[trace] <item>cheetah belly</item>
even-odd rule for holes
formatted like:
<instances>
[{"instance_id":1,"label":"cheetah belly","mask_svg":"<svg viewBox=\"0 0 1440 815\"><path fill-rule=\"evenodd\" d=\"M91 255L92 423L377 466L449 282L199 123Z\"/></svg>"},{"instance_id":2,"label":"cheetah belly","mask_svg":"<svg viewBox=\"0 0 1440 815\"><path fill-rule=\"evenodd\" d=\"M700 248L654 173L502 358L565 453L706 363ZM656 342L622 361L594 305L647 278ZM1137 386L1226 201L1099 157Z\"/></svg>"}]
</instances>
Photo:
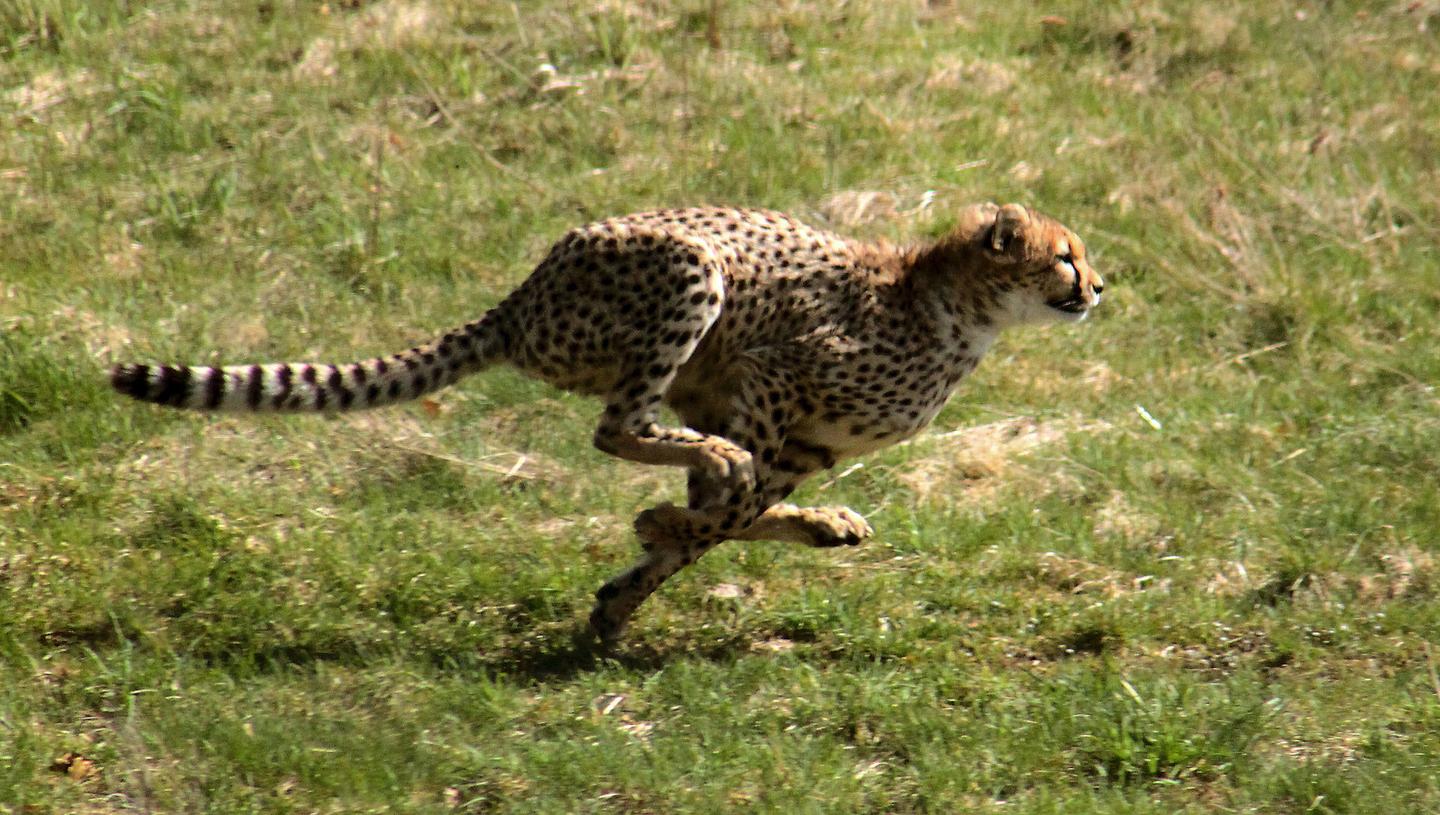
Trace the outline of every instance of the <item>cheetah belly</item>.
<instances>
[{"instance_id":1,"label":"cheetah belly","mask_svg":"<svg viewBox=\"0 0 1440 815\"><path fill-rule=\"evenodd\" d=\"M837 459L861 455L890 446L913 436L930 423L938 408L911 419L903 414L887 416L843 416L833 421L825 421L819 416L813 416L799 422L792 428L788 437L805 445L824 448L833 452Z\"/></svg>"}]
</instances>

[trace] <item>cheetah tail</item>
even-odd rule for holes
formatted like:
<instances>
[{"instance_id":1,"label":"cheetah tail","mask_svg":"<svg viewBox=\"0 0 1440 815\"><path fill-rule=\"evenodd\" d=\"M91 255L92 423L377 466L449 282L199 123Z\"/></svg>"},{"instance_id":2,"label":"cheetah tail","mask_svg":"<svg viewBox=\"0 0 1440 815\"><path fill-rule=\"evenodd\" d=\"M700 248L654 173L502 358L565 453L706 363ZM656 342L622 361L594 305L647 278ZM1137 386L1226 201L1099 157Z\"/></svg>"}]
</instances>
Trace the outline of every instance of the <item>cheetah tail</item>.
<instances>
[{"instance_id":1,"label":"cheetah tail","mask_svg":"<svg viewBox=\"0 0 1440 815\"><path fill-rule=\"evenodd\" d=\"M179 365L120 364L110 371L110 383L118 391L138 400L187 409L232 412L306 412L358 410L411 400L444 387L503 358L503 333L494 330L490 315L447 333L430 343L395 354L347 364L277 363L219 367L194 367Z\"/></svg>"}]
</instances>

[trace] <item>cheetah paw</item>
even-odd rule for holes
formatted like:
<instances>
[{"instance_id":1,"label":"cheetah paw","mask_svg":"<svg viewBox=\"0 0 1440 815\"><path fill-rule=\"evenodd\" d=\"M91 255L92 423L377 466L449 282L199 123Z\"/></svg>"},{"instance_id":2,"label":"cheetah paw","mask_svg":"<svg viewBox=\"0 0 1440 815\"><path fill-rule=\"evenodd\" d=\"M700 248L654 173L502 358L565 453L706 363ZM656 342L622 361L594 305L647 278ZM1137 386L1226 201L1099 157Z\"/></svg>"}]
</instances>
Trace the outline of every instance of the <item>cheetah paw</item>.
<instances>
[{"instance_id":1,"label":"cheetah paw","mask_svg":"<svg viewBox=\"0 0 1440 815\"><path fill-rule=\"evenodd\" d=\"M689 537L690 523L693 511L676 506L667 502L641 512L634 521L634 529L644 551L676 547Z\"/></svg>"},{"instance_id":2,"label":"cheetah paw","mask_svg":"<svg viewBox=\"0 0 1440 815\"><path fill-rule=\"evenodd\" d=\"M738 446L722 440L717 440L700 447L700 454L704 461L702 465L712 477L724 482L730 489L742 492L749 492L754 490L756 482L755 468L753 458L750 452Z\"/></svg>"},{"instance_id":3,"label":"cheetah paw","mask_svg":"<svg viewBox=\"0 0 1440 815\"><path fill-rule=\"evenodd\" d=\"M857 545L873 535L873 527L860 515L847 507L829 507L821 509L813 510L814 514L805 518L812 541L812 546L819 548L826 548Z\"/></svg>"},{"instance_id":4,"label":"cheetah paw","mask_svg":"<svg viewBox=\"0 0 1440 815\"><path fill-rule=\"evenodd\" d=\"M609 646L619 641L627 628L628 620L613 620L603 601L594 606L589 618L589 627L593 634L598 638L602 645Z\"/></svg>"}]
</instances>

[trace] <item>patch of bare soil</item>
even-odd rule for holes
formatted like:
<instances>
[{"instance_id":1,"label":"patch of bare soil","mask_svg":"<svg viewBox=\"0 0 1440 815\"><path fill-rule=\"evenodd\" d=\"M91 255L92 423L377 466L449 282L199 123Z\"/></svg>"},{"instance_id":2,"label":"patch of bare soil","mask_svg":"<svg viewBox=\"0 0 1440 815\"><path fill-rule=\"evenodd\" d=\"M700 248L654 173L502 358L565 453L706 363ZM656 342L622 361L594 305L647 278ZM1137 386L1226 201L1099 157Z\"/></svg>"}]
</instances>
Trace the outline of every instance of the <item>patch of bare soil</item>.
<instances>
[{"instance_id":1,"label":"patch of bare soil","mask_svg":"<svg viewBox=\"0 0 1440 815\"><path fill-rule=\"evenodd\" d=\"M357 437L371 439L367 452L382 454L407 454L447 462L475 472L484 473L507 484L534 482L552 483L564 480L568 470L561 465L535 453L498 449L478 457L460 457L446 452L433 433L428 432L414 416L393 412L380 413L363 412L347 416L346 421L361 432ZM436 416L446 410L441 403L427 400L422 402L422 408Z\"/></svg>"},{"instance_id":2,"label":"patch of bare soil","mask_svg":"<svg viewBox=\"0 0 1440 815\"><path fill-rule=\"evenodd\" d=\"M898 199L894 194L884 191L866 190L849 190L838 192L831 196L819 205L819 212L831 223L840 227L850 227L877 222L892 221L897 217Z\"/></svg>"},{"instance_id":3,"label":"patch of bare soil","mask_svg":"<svg viewBox=\"0 0 1440 815\"><path fill-rule=\"evenodd\" d=\"M96 82L92 73L86 69L64 72L57 69L38 74L24 84L7 90L1 98L13 109L17 117L24 119L36 119L44 112L70 99L88 95L96 90Z\"/></svg>"},{"instance_id":4,"label":"patch of bare soil","mask_svg":"<svg viewBox=\"0 0 1440 815\"><path fill-rule=\"evenodd\" d=\"M315 39L307 46L293 70L298 78L316 81L332 79L339 73L339 54L352 49L394 50L422 43L447 28L440 12L427 2L381 2L367 6L353 14L340 17L332 33Z\"/></svg>"},{"instance_id":5,"label":"patch of bare soil","mask_svg":"<svg viewBox=\"0 0 1440 815\"><path fill-rule=\"evenodd\" d=\"M1070 419L1043 422L1032 417L1015 417L999 421L925 437L909 443L923 445L930 453L911 461L897 479L922 501L929 500L941 491L948 502L960 497L971 500L981 500L991 497L1007 480L1041 481L1037 474L1025 472L1017 463L1025 455L1060 442L1074 432L1092 433L1108 429L1109 424ZM1053 489L1054 475L1046 479Z\"/></svg>"},{"instance_id":6,"label":"patch of bare soil","mask_svg":"<svg viewBox=\"0 0 1440 815\"><path fill-rule=\"evenodd\" d=\"M1015 86L1024 70L1028 69L1029 65L1021 65L1018 69L1002 62L979 59L966 60L952 57L940 60L925 81L925 88L930 91L970 91L986 96L995 96L1003 93Z\"/></svg>"},{"instance_id":7,"label":"patch of bare soil","mask_svg":"<svg viewBox=\"0 0 1440 815\"><path fill-rule=\"evenodd\" d=\"M1155 580L1152 576L1129 574L1095 563L1050 552L1040 555L1037 565L1038 575L1042 583L1059 592L1070 594L1097 594L1106 598L1112 598L1143 590L1168 589L1170 580Z\"/></svg>"}]
</instances>

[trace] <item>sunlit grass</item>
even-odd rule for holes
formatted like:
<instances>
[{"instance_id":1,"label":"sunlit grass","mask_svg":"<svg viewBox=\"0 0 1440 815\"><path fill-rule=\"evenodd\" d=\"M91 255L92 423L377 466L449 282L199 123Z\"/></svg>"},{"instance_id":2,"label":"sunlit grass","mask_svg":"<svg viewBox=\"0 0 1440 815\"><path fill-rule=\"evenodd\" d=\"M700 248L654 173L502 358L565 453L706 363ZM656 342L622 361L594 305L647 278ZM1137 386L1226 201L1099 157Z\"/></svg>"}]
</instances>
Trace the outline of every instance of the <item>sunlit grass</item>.
<instances>
[{"instance_id":1,"label":"sunlit grass","mask_svg":"<svg viewBox=\"0 0 1440 815\"><path fill-rule=\"evenodd\" d=\"M1440 807L1440 577L1433 531L1440 527L1439 185L1434 4L1352 5L825 3L104 2L22 0L0 14L0 545L0 808L45 811L989 812L1423 812ZM100 373L113 360L341 359L394 350L477 315L517 283L560 231L586 219L655 206L709 202L775 207L857 234L903 240L940 232L961 203L1019 199L1056 215L1083 234L1107 283L1106 303L1088 324L1006 336L929 433L819 479L800 498L855 506L879 529L867 547L840 552L730 543L684 573L642 609L624 650L600 657L577 640L593 589L634 557L633 514L682 490L679 474L616 462L589 446L597 405L498 370L445 391L433 404L347 417L215 418L164 412L112 399Z\"/></svg>"}]
</instances>

